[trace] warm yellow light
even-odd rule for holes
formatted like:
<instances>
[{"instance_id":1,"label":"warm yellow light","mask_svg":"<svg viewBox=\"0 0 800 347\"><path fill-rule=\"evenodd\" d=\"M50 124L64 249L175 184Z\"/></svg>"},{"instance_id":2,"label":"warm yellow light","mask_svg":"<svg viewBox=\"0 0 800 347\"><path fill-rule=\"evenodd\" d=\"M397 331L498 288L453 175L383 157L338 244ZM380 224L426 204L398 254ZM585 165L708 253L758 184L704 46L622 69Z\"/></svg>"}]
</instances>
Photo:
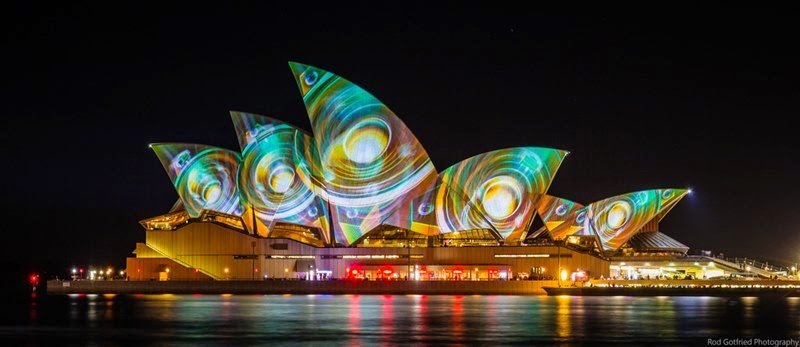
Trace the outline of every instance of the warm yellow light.
<instances>
[{"instance_id":1,"label":"warm yellow light","mask_svg":"<svg viewBox=\"0 0 800 347\"><path fill-rule=\"evenodd\" d=\"M630 206L625 202L618 202L610 207L607 217L607 226L612 229L617 229L623 226L627 221L630 214Z\"/></svg>"},{"instance_id":2,"label":"warm yellow light","mask_svg":"<svg viewBox=\"0 0 800 347\"><path fill-rule=\"evenodd\" d=\"M224 268L224 272L227 274L229 272L229 268L225 267L227 268Z\"/></svg>"},{"instance_id":3,"label":"warm yellow light","mask_svg":"<svg viewBox=\"0 0 800 347\"><path fill-rule=\"evenodd\" d=\"M124 273L124 272L122 269L120 272L121 277L123 275Z\"/></svg>"},{"instance_id":4,"label":"warm yellow light","mask_svg":"<svg viewBox=\"0 0 800 347\"><path fill-rule=\"evenodd\" d=\"M511 215L518 207L521 193L520 192L519 183L513 177L505 176L497 176L484 183L481 189L484 193L482 197L481 202L487 214L496 219L502 219Z\"/></svg>"},{"instance_id":5,"label":"warm yellow light","mask_svg":"<svg viewBox=\"0 0 800 347\"><path fill-rule=\"evenodd\" d=\"M280 165L275 168L271 168L271 172L269 175L269 185L272 190L278 193L284 193L290 188L293 181L294 181L295 173L293 169L285 165Z\"/></svg>"},{"instance_id":6,"label":"warm yellow light","mask_svg":"<svg viewBox=\"0 0 800 347\"><path fill-rule=\"evenodd\" d=\"M168 273L171 271L169 270L171 269L167 268L164 270Z\"/></svg>"},{"instance_id":7,"label":"warm yellow light","mask_svg":"<svg viewBox=\"0 0 800 347\"><path fill-rule=\"evenodd\" d=\"M478 268L475 268L474 271L477 272L478 270Z\"/></svg>"},{"instance_id":8,"label":"warm yellow light","mask_svg":"<svg viewBox=\"0 0 800 347\"><path fill-rule=\"evenodd\" d=\"M345 136L343 146L344 153L347 158L359 164L367 164L374 161L383 154L387 147L391 138L391 133L388 126L383 120L376 118L369 118L354 125L351 129Z\"/></svg>"},{"instance_id":9,"label":"warm yellow light","mask_svg":"<svg viewBox=\"0 0 800 347\"><path fill-rule=\"evenodd\" d=\"M568 277L568 273L565 269L561 271L561 279L562 281L566 281Z\"/></svg>"},{"instance_id":10,"label":"warm yellow light","mask_svg":"<svg viewBox=\"0 0 800 347\"><path fill-rule=\"evenodd\" d=\"M751 268L749 265L745 267L746 272L747 271L750 271L751 269Z\"/></svg>"},{"instance_id":11,"label":"warm yellow light","mask_svg":"<svg viewBox=\"0 0 800 347\"><path fill-rule=\"evenodd\" d=\"M284 271L285 273L288 272L288 268L285 268Z\"/></svg>"}]
</instances>

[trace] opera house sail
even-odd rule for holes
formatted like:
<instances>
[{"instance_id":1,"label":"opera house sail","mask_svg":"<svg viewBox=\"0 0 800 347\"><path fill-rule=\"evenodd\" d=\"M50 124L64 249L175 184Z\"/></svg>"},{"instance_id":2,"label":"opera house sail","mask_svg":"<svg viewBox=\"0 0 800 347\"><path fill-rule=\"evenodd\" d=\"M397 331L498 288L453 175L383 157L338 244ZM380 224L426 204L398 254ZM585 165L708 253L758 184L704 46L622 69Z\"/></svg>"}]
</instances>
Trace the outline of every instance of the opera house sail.
<instances>
[{"instance_id":1,"label":"opera house sail","mask_svg":"<svg viewBox=\"0 0 800 347\"><path fill-rule=\"evenodd\" d=\"M184 143L155 143L150 146L162 164L180 199L169 213L140 221L149 233L134 259L165 258L217 280L240 270L224 259L256 259L268 268L274 259L326 259L343 262L338 272L351 271L358 265L345 259L407 259L434 259L436 253L413 255L410 249L457 246L500 247L485 263L525 256L524 252L538 252L537 258L562 258L548 250L537 251L530 245L569 246L602 260L632 245L647 243L633 238L639 234L658 231L658 222L689 192L684 189L653 189L624 194L585 205L547 193L568 151L541 147L492 148L438 171L418 139L392 110L363 88L332 72L292 61L289 65L309 117L311 132L268 116L231 110L230 114L239 144L238 150ZM163 231L177 231L197 225L180 245ZM676 252L685 251L681 243L670 239ZM234 251L226 249L226 242L243 246ZM405 256L390 248L407 248ZM648 240L666 239L653 233ZM487 276L500 273L487 268ZM344 249L361 251L332 251Z\"/></svg>"}]
</instances>

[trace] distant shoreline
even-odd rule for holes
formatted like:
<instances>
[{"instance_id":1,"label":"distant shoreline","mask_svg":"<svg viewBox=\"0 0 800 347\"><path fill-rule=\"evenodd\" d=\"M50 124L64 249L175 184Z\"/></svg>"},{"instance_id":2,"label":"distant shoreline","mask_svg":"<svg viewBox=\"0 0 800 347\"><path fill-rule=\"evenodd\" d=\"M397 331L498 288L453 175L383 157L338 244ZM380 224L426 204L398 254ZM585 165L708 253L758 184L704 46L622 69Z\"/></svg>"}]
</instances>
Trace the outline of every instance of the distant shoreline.
<instances>
[{"instance_id":1,"label":"distant shoreline","mask_svg":"<svg viewBox=\"0 0 800 347\"><path fill-rule=\"evenodd\" d=\"M719 281L703 280L689 281L681 280L659 281L592 281L590 286L576 287L562 282L562 287L556 280L536 281L343 281L298 281L294 280L248 281L73 281L49 280L46 285L48 294L394 294L447 295L562 295L585 296L752 296L800 296L800 281Z\"/></svg>"},{"instance_id":2,"label":"distant shoreline","mask_svg":"<svg viewBox=\"0 0 800 347\"><path fill-rule=\"evenodd\" d=\"M796 288L776 287L749 287L740 288L718 287L696 287L692 288L688 287L677 287L673 288L661 287L585 287L581 288L573 287L545 287L544 289L549 296L558 296L562 295L577 296L693 296L737 297L800 297L800 289Z\"/></svg>"}]
</instances>

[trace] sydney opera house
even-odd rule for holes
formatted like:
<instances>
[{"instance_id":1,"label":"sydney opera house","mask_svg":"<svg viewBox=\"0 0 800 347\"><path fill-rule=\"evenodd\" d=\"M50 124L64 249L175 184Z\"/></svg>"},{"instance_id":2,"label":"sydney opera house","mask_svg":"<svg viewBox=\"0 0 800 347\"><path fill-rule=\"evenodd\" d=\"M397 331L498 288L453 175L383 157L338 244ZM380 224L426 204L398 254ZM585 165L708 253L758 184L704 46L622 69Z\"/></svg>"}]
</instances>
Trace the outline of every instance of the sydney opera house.
<instances>
[{"instance_id":1,"label":"sydney opera house","mask_svg":"<svg viewBox=\"0 0 800 347\"><path fill-rule=\"evenodd\" d=\"M546 193L568 151L558 149L529 147L499 149L473 156L445 169L437 169L411 131L387 106L363 89L341 77L313 66L289 63L310 118L312 133L269 117L241 112L230 112L241 150L232 150L196 144L157 143L150 146L163 165L180 198L168 213L140 221L147 234L126 263L130 280L206 279L225 280L275 278L318 280L343 279L475 280L525 278L550 278L567 274L596 277L615 275L614 265L625 259L671 259L685 255L689 248L659 231L659 222L689 191L685 189L653 189L619 195L585 205Z\"/></svg>"}]
</instances>

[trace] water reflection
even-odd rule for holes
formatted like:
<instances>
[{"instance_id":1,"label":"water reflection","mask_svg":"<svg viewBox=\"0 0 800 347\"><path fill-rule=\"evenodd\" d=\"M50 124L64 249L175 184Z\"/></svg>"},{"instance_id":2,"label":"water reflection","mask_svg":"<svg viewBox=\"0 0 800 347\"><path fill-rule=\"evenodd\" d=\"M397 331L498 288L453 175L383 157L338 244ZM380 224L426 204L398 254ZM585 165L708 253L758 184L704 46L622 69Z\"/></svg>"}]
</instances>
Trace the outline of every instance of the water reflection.
<instances>
[{"instance_id":1,"label":"water reflection","mask_svg":"<svg viewBox=\"0 0 800 347\"><path fill-rule=\"evenodd\" d=\"M800 337L800 298L777 298L653 297L649 298L615 297L442 296L302 295L281 296L259 295L72 295L31 297L26 305L11 305L9 309L0 311L0 340L25 340L39 344L65 340L77 345L128 345L132 343L181 345L224 344L230 338L247 345L290 341L301 344L346 345L470 344L534 344L548 342L583 343L598 340L614 343L651 343L656 336L660 343L699 343L705 338L739 336L773 336Z\"/></svg>"},{"instance_id":2,"label":"water reflection","mask_svg":"<svg viewBox=\"0 0 800 347\"><path fill-rule=\"evenodd\" d=\"M556 323L556 335L561 338L567 338L572 335L571 318L570 304L571 296L557 296L556 299L557 306Z\"/></svg>"},{"instance_id":3,"label":"water reflection","mask_svg":"<svg viewBox=\"0 0 800 347\"><path fill-rule=\"evenodd\" d=\"M464 326L464 313L463 306L464 296L456 296L452 298L452 317L451 321L452 325L453 339L456 342L463 342Z\"/></svg>"},{"instance_id":4,"label":"water reflection","mask_svg":"<svg viewBox=\"0 0 800 347\"><path fill-rule=\"evenodd\" d=\"M349 334L351 337L351 342L355 345L361 346L358 339L357 339L360 332L361 323L360 325L361 318L360 311L360 296L356 295L347 295L345 297L349 303L348 322L349 323L348 330Z\"/></svg>"}]
</instances>

